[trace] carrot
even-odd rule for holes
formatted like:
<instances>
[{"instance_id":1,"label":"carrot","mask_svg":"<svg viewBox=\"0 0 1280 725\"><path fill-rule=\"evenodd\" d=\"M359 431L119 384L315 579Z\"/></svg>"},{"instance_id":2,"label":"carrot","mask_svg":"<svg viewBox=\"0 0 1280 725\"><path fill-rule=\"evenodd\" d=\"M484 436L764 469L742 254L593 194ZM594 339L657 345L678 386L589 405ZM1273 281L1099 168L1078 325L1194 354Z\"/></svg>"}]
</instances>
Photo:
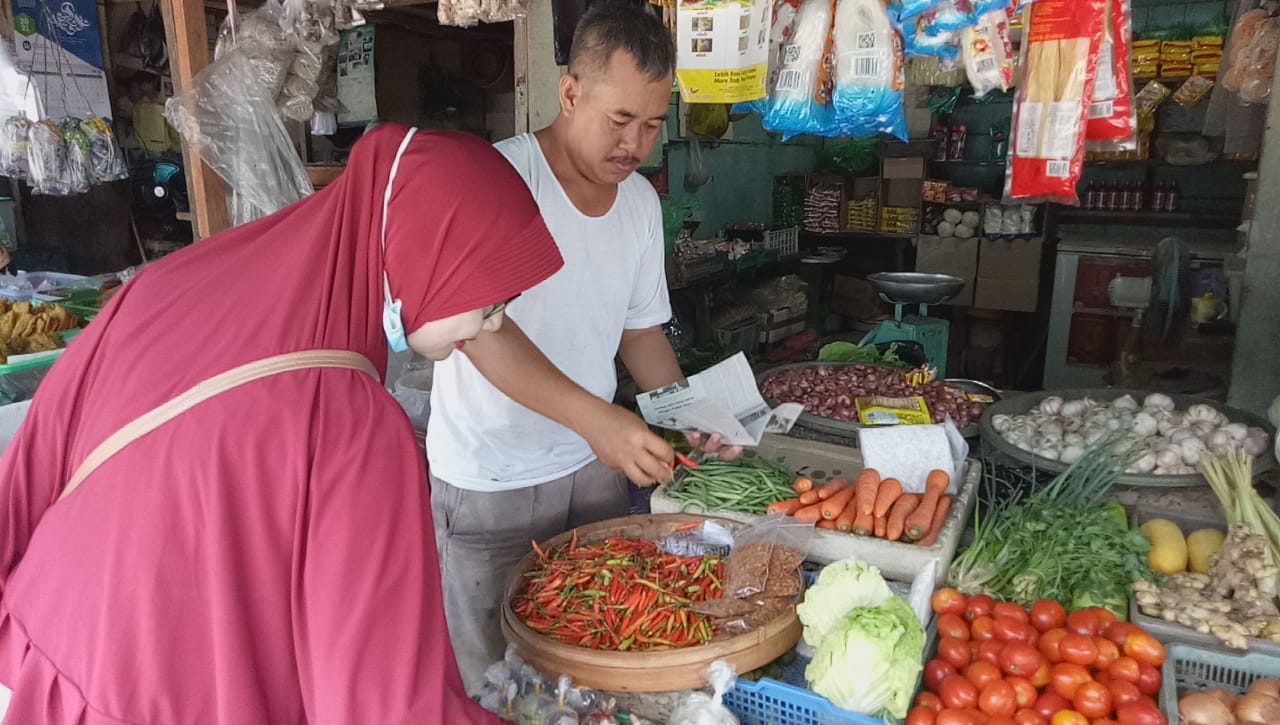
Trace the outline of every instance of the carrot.
<instances>
[{"instance_id":1,"label":"carrot","mask_svg":"<svg viewBox=\"0 0 1280 725\"><path fill-rule=\"evenodd\" d=\"M803 505L807 506L815 504L820 502L819 493L819 489L815 488L800 494L799 499Z\"/></svg>"},{"instance_id":2,"label":"carrot","mask_svg":"<svg viewBox=\"0 0 1280 725\"><path fill-rule=\"evenodd\" d=\"M847 532L851 531L857 516L857 510L856 501L851 500L836 519L837 529Z\"/></svg>"},{"instance_id":3,"label":"carrot","mask_svg":"<svg viewBox=\"0 0 1280 725\"><path fill-rule=\"evenodd\" d=\"M874 535L879 538L885 538L887 527L887 519L883 516L874 516Z\"/></svg>"},{"instance_id":4,"label":"carrot","mask_svg":"<svg viewBox=\"0 0 1280 725\"><path fill-rule=\"evenodd\" d=\"M906 518L919 507L920 498L919 494L904 493L891 507L886 527L886 538L893 541L901 539L905 526Z\"/></svg>"},{"instance_id":5,"label":"carrot","mask_svg":"<svg viewBox=\"0 0 1280 725\"><path fill-rule=\"evenodd\" d=\"M840 516L854 496L857 491L856 487L848 486L834 495L827 499L822 506L823 519L835 520Z\"/></svg>"},{"instance_id":6,"label":"carrot","mask_svg":"<svg viewBox=\"0 0 1280 725\"><path fill-rule=\"evenodd\" d=\"M816 523L822 519L822 505L820 501L813 504L804 506L794 512L793 516L796 520L811 523Z\"/></svg>"},{"instance_id":7,"label":"carrot","mask_svg":"<svg viewBox=\"0 0 1280 725\"><path fill-rule=\"evenodd\" d=\"M797 494L802 494L814 488L814 483L811 478L804 476L798 476L793 483L793 487Z\"/></svg>"},{"instance_id":8,"label":"carrot","mask_svg":"<svg viewBox=\"0 0 1280 725\"><path fill-rule=\"evenodd\" d=\"M860 535L872 535L874 531L874 517L869 514L864 514L860 509L856 511L856 517L853 526L853 533Z\"/></svg>"},{"instance_id":9,"label":"carrot","mask_svg":"<svg viewBox=\"0 0 1280 725\"><path fill-rule=\"evenodd\" d=\"M856 499L858 503L858 512L871 517L874 513L874 504L880 481L879 474L873 469L866 469L858 476L855 487L857 491Z\"/></svg>"},{"instance_id":10,"label":"carrot","mask_svg":"<svg viewBox=\"0 0 1280 725\"><path fill-rule=\"evenodd\" d=\"M836 529L836 525L835 521L828 519L823 519L816 523L817 528L833 530Z\"/></svg>"},{"instance_id":11,"label":"carrot","mask_svg":"<svg viewBox=\"0 0 1280 725\"><path fill-rule=\"evenodd\" d=\"M921 540L916 543L922 546L932 546L938 538L945 524L948 514L953 502L953 497L945 494L939 501L933 516L929 531Z\"/></svg>"},{"instance_id":12,"label":"carrot","mask_svg":"<svg viewBox=\"0 0 1280 725\"><path fill-rule=\"evenodd\" d=\"M873 512L876 517L881 518L886 517L892 505L902 494L903 489L901 483L896 479L889 478L882 481L878 490L876 498Z\"/></svg>"},{"instance_id":13,"label":"carrot","mask_svg":"<svg viewBox=\"0 0 1280 725\"><path fill-rule=\"evenodd\" d=\"M907 539L913 541L923 538L929 530L938 501L945 492L950 483L949 475L939 469L929 472L926 482L925 490L919 506L908 518L906 522L905 535Z\"/></svg>"},{"instance_id":14,"label":"carrot","mask_svg":"<svg viewBox=\"0 0 1280 725\"><path fill-rule=\"evenodd\" d=\"M769 505L766 512L768 514L780 514L788 516L792 515L797 510L803 506L803 504L798 497L794 498L778 501Z\"/></svg>"},{"instance_id":15,"label":"carrot","mask_svg":"<svg viewBox=\"0 0 1280 725\"><path fill-rule=\"evenodd\" d=\"M849 481L843 478L835 478L817 489L820 500L827 500L850 486Z\"/></svg>"}]
</instances>

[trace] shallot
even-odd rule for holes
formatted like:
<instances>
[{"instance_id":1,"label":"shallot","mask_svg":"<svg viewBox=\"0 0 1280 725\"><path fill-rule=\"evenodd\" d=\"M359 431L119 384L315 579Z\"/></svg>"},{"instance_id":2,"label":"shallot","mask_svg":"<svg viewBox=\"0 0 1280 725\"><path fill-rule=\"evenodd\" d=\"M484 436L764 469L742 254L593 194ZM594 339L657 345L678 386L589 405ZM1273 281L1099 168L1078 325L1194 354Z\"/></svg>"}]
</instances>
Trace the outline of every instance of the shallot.
<instances>
[{"instance_id":1,"label":"shallot","mask_svg":"<svg viewBox=\"0 0 1280 725\"><path fill-rule=\"evenodd\" d=\"M976 421L982 414L984 405L971 399L961 390L938 379L919 386L908 382L905 370L862 364L842 366L817 366L788 369L771 375L761 384L761 394L769 400L778 403L798 403L804 405L806 412L821 417L853 423L858 419L856 401L858 397L879 396L898 398L924 396L934 423L941 423L949 417L959 427L964 427ZM1014 419L1000 423L1012 426Z\"/></svg>"}]
</instances>

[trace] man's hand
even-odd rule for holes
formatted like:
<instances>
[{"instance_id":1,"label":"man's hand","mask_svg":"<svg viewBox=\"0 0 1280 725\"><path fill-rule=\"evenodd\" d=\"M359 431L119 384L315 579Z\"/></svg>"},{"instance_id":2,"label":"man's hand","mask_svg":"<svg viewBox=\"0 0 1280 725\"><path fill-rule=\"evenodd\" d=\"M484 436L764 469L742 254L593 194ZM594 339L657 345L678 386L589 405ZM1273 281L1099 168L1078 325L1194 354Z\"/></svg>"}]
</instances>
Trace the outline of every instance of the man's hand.
<instances>
[{"instance_id":1,"label":"man's hand","mask_svg":"<svg viewBox=\"0 0 1280 725\"><path fill-rule=\"evenodd\" d=\"M649 486L671 479L674 451L666 441L653 433L641 418L623 408L602 402L599 408L591 412L591 419L579 430L601 462L610 468L625 475L638 486Z\"/></svg>"},{"instance_id":2,"label":"man's hand","mask_svg":"<svg viewBox=\"0 0 1280 725\"><path fill-rule=\"evenodd\" d=\"M718 433L708 436L702 433L686 433L686 438L691 446L696 450L708 454L712 454L725 461L731 461L740 457L743 452L742 446L731 446L723 444L721 435Z\"/></svg>"}]
</instances>

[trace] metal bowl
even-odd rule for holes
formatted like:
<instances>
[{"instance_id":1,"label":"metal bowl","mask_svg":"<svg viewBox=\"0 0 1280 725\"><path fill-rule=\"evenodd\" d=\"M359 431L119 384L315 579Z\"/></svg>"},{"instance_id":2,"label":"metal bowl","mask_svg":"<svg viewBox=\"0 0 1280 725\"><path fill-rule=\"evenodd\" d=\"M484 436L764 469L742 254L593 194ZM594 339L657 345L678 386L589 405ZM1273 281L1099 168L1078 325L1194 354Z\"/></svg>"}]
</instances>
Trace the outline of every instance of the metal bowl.
<instances>
[{"instance_id":1,"label":"metal bowl","mask_svg":"<svg viewBox=\"0 0 1280 725\"><path fill-rule=\"evenodd\" d=\"M886 272L869 275L867 279L891 304L919 304L934 305L941 304L953 298L962 290L966 283L964 279L946 274L907 272Z\"/></svg>"},{"instance_id":2,"label":"metal bowl","mask_svg":"<svg viewBox=\"0 0 1280 725\"><path fill-rule=\"evenodd\" d=\"M1055 474L1065 471L1068 464L1039 457L1012 444L993 428L992 421L996 415L1025 415L1047 397L1058 396L1066 400L1093 398L1100 401L1111 401L1128 394L1140 401L1153 391L1103 388L1099 389L1074 389L1028 393L1003 400L987 407L979 421L982 441L1010 458L1044 471ZM1274 438L1276 430L1268 421L1250 412L1231 407L1214 400L1184 395L1168 394L1180 412L1192 405L1202 403L1215 407L1233 421L1265 429ZM1197 473L1184 475L1122 474L1117 481L1117 485L1136 487L1180 487L1208 485L1202 475ZM1253 472L1257 474L1274 467L1275 461L1269 449L1253 461Z\"/></svg>"}]
</instances>

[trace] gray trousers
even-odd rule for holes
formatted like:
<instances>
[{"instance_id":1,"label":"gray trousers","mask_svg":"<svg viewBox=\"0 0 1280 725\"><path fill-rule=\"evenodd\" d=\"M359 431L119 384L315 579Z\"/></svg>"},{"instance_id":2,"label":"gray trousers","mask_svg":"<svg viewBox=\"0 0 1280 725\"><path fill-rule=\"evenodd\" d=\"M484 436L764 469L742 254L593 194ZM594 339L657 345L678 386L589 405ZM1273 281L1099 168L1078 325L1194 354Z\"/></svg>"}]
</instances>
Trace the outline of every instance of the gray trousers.
<instances>
[{"instance_id":1,"label":"gray trousers","mask_svg":"<svg viewBox=\"0 0 1280 725\"><path fill-rule=\"evenodd\" d=\"M531 550L531 541L542 541L579 526L629 514L629 496L626 478L596 461L566 477L528 488L497 492L479 492L461 489L431 475L431 502L441 566L445 609L451 641L467 691L474 696L484 686L484 670L502 658L506 647L499 624L503 597L515 565Z\"/></svg>"}]
</instances>

